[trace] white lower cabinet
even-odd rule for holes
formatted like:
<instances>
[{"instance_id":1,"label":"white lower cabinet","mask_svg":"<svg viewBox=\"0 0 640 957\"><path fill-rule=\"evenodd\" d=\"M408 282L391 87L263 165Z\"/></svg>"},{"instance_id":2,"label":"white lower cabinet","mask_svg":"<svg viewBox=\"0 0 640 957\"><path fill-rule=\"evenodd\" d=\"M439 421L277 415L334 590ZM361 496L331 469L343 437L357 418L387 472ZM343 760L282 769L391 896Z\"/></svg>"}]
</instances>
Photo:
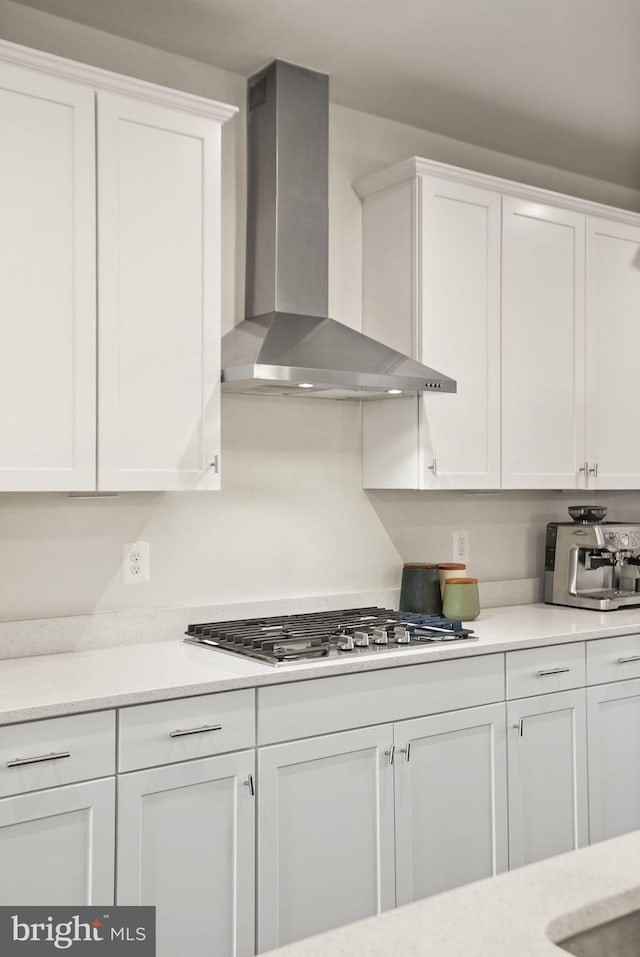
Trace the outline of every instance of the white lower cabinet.
<instances>
[{"instance_id":1,"label":"white lower cabinet","mask_svg":"<svg viewBox=\"0 0 640 957\"><path fill-rule=\"evenodd\" d=\"M507 702L509 797L509 863L511 868L546 858L585 845L588 838L587 756L585 690L578 689L553 693Z\"/></svg>"},{"instance_id":2,"label":"white lower cabinet","mask_svg":"<svg viewBox=\"0 0 640 957\"><path fill-rule=\"evenodd\" d=\"M193 957L247 957L254 953L254 855L255 811L254 790L255 754L253 750L120 775L118 782L117 904L156 905L157 957L171 957L183 953Z\"/></svg>"},{"instance_id":3,"label":"white lower cabinet","mask_svg":"<svg viewBox=\"0 0 640 957\"><path fill-rule=\"evenodd\" d=\"M640 735L640 678L592 687L587 690L587 706L589 737L589 784L590 842L608 839L640 828L640 762L637 758Z\"/></svg>"},{"instance_id":4,"label":"white lower cabinet","mask_svg":"<svg viewBox=\"0 0 640 957\"><path fill-rule=\"evenodd\" d=\"M506 870L508 864L507 821L506 745L503 703L398 723L395 729L396 751L395 795L396 883L397 904L401 905Z\"/></svg>"},{"instance_id":5,"label":"white lower cabinet","mask_svg":"<svg viewBox=\"0 0 640 957\"><path fill-rule=\"evenodd\" d=\"M393 725L337 733L263 748L258 753L258 951L267 950L378 913L395 905L393 779Z\"/></svg>"},{"instance_id":6,"label":"white lower cabinet","mask_svg":"<svg viewBox=\"0 0 640 957\"><path fill-rule=\"evenodd\" d=\"M20 794L0 800L0 904L22 906L37 905L72 906L113 904L114 893L115 778L110 778Z\"/></svg>"}]
</instances>

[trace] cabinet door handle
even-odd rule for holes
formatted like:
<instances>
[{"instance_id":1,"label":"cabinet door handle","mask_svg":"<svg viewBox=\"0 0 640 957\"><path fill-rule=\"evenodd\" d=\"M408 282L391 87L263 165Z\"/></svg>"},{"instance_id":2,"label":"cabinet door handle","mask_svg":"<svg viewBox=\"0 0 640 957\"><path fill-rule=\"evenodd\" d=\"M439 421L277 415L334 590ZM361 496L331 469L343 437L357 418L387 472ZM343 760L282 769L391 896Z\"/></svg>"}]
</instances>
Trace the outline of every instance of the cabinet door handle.
<instances>
[{"instance_id":1,"label":"cabinet door handle","mask_svg":"<svg viewBox=\"0 0 640 957\"><path fill-rule=\"evenodd\" d=\"M589 468L588 463L586 460L580 468L579 466L578 472L580 473L584 473L586 477L589 473Z\"/></svg>"},{"instance_id":2,"label":"cabinet door handle","mask_svg":"<svg viewBox=\"0 0 640 957\"><path fill-rule=\"evenodd\" d=\"M169 732L169 736L173 738L195 734L218 731L222 730L222 725L210 725L191 729L181 730L176 730Z\"/></svg>"},{"instance_id":3,"label":"cabinet door handle","mask_svg":"<svg viewBox=\"0 0 640 957\"><path fill-rule=\"evenodd\" d=\"M393 744L389 750L385 750L385 755L388 756L389 760L389 765L393 765L394 761L395 747Z\"/></svg>"},{"instance_id":4,"label":"cabinet door handle","mask_svg":"<svg viewBox=\"0 0 640 957\"><path fill-rule=\"evenodd\" d=\"M408 742L405 748L400 749L401 753L405 754L406 763L410 762L411 742Z\"/></svg>"},{"instance_id":5,"label":"cabinet door handle","mask_svg":"<svg viewBox=\"0 0 640 957\"><path fill-rule=\"evenodd\" d=\"M519 732L519 736L523 736L523 720L524 719L520 718L517 724L513 725L514 730L516 730Z\"/></svg>"},{"instance_id":6,"label":"cabinet door handle","mask_svg":"<svg viewBox=\"0 0 640 957\"><path fill-rule=\"evenodd\" d=\"M561 668L556 668L538 671L538 676L542 677L543 676L553 675L558 674L570 672L571 669L568 667L559 667Z\"/></svg>"},{"instance_id":7,"label":"cabinet door handle","mask_svg":"<svg viewBox=\"0 0 640 957\"><path fill-rule=\"evenodd\" d=\"M618 658L618 662L620 664L633 662L640 661L640 655L633 655L631 656Z\"/></svg>"},{"instance_id":8,"label":"cabinet door handle","mask_svg":"<svg viewBox=\"0 0 640 957\"><path fill-rule=\"evenodd\" d=\"M428 466L428 470L432 471L432 472L435 478L437 475L437 460L434 458L432 461L431 465Z\"/></svg>"},{"instance_id":9,"label":"cabinet door handle","mask_svg":"<svg viewBox=\"0 0 640 957\"><path fill-rule=\"evenodd\" d=\"M67 758L71 756L70 752L62 752L58 753L51 753L30 758L22 758L14 759L6 763L6 768L19 767L27 765Z\"/></svg>"},{"instance_id":10,"label":"cabinet door handle","mask_svg":"<svg viewBox=\"0 0 640 957\"><path fill-rule=\"evenodd\" d=\"M208 469L213 469L214 472L217 473L219 472L219 455L215 453L212 460L209 464Z\"/></svg>"},{"instance_id":11,"label":"cabinet door handle","mask_svg":"<svg viewBox=\"0 0 640 957\"><path fill-rule=\"evenodd\" d=\"M594 466L588 470L588 474L592 474L595 479L598 475L598 463L594 463Z\"/></svg>"},{"instance_id":12,"label":"cabinet door handle","mask_svg":"<svg viewBox=\"0 0 640 957\"><path fill-rule=\"evenodd\" d=\"M249 774L247 779L243 784L248 787L250 796L252 797L255 796L255 788L253 775Z\"/></svg>"}]
</instances>

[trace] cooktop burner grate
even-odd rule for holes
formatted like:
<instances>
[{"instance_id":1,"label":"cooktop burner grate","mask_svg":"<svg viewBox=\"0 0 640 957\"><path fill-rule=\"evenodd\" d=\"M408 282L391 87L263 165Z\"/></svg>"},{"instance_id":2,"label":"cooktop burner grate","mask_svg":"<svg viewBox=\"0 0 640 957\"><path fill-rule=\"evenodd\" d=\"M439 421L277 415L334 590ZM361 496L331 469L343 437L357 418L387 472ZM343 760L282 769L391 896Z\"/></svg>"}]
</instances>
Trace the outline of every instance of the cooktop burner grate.
<instances>
[{"instance_id":1,"label":"cooktop burner grate","mask_svg":"<svg viewBox=\"0 0 640 957\"><path fill-rule=\"evenodd\" d=\"M216 648L256 659L273 665L307 661L312 659L344 656L373 655L391 651L415 650L437 641L456 641L476 638L471 630L462 627L462 622L435 616L395 611L372 606L370 607L303 614L195 624L188 625L185 641L202 646Z\"/></svg>"}]
</instances>

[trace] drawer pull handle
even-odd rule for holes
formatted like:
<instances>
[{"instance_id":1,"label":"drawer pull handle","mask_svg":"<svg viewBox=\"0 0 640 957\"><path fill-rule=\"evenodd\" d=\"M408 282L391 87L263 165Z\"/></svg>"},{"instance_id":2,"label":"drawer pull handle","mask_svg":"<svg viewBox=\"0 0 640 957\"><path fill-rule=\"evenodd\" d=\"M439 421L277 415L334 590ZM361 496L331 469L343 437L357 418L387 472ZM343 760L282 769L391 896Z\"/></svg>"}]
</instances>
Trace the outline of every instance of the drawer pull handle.
<instances>
[{"instance_id":1,"label":"drawer pull handle","mask_svg":"<svg viewBox=\"0 0 640 957\"><path fill-rule=\"evenodd\" d=\"M640 661L640 655L632 655L634 656L622 657L618 659L618 663L628 663L633 662Z\"/></svg>"},{"instance_id":2,"label":"drawer pull handle","mask_svg":"<svg viewBox=\"0 0 640 957\"><path fill-rule=\"evenodd\" d=\"M544 670L538 670L538 677L553 675L570 672L571 669L568 667L561 667L557 668Z\"/></svg>"},{"instance_id":3,"label":"drawer pull handle","mask_svg":"<svg viewBox=\"0 0 640 957\"><path fill-rule=\"evenodd\" d=\"M61 752L59 753L52 753L31 758L22 758L12 760L6 763L6 768L18 767L66 758L71 756L70 752Z\"/></svg>"},{"instance_id":4,"label":"drawer pull handle","mask_svg":"<svg viewBox=\"0 0 640 957\"><path fill-rule=\"evenodd\" d=\"M195 734L219 731L222 730L222 725L210 725L191 729L181 730L176 730L169 732L169 736L173 738Z\"/></svg>"}]
</instances>

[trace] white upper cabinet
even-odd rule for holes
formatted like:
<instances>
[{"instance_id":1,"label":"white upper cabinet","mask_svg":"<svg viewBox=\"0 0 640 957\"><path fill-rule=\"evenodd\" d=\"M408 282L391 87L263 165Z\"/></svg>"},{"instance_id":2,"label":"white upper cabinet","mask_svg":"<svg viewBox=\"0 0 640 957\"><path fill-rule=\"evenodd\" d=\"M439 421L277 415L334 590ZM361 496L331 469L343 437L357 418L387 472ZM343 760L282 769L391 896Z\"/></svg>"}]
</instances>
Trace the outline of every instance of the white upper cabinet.
<instances>
[{"instance_id":1,"label":"white upper cabinet","mask_svg":"<svg viewBox=\"0 0 640 957\"><path fill-rule=\"evenodd\" d=\"M458 393L365 402L363 406L363 486L373 488L462 489L531 489L640 488L640 448L629 439L629 412L635 401L634 380L628 371L629 360L640 348L640 215L432 161L414 158L360 180L355 188L363 200L363 331L457 380Z\"/></svg>"},{"instance_id":2,"label":"white upper cabinet","mask_svg":"<svg viewBox=\"0 0 640 957\"><path fill-rule=\"evenodd\" d=\"M456 395L426 394L418 399L369 401L363 405L364 431L364 486L453 489L457 488L498 488L500 479L499 404L500 196L492 191L427 175L418 175L405 182L364 195L364 332L458 380Z\"/></svg>"},{"instance_id":3,"label":"white upper cabinet","mask_svg":"<svg viewBox=\"0 0 640 957\"><path fill-rule=\"evenodd\" d=\"M0 61L0 127L3 131L0 155L0 466L0 490L95 489L95 196L93 91L78 84Z\"/></svg>"},{"instance_id":4,"label":"white upper cabinet","mask_svg":"<svg viewBox=\"0 0 640 957\"><path fill-rule=\"evenodd\" d=\"M219 489L220 411L220 171L221 125L236 108L133 80L0 41L0 121L4 133L0 169L0 254L3 264L0 281L0 491Z\"/></svg>"},{"instance_id":5,"label":"white upper cabinet","mask_svg":"<svg viewBox=\"0 0 640 957\"><path fill-rule=\"evenodd\" d=\"M587 415L586 448L589 487L605 489L640 488L640 447L634 436L633 411L637 402L637 391L634 370L635 359L640 353L640 226L587 216L586 225L586 257Z\"/></svg>"},{"instance_id":6,"label":"white upper cabinet","mask_svg":"<svg viewBox=\"0 0 640 957\"><path fill-rule=\"evenodd\" d=\"M503 196L502 307L502 485L506 488L574 488L584 486L584 474L579 471L584 465L584 253L585 217L579 213L526 200Z\"/></svg>"},{"instance_id":7,"label":"white upper cabinet","mask_svg":"<svg viewBox=\"0 0 640 957\"><path fill-rule=\"evenodd\" d=\"M121 95L98 93L99 401L98 485L103 490L218 488L220 377L220 234L220 126L207 118Z\"/></svg>"}]
</instances>

